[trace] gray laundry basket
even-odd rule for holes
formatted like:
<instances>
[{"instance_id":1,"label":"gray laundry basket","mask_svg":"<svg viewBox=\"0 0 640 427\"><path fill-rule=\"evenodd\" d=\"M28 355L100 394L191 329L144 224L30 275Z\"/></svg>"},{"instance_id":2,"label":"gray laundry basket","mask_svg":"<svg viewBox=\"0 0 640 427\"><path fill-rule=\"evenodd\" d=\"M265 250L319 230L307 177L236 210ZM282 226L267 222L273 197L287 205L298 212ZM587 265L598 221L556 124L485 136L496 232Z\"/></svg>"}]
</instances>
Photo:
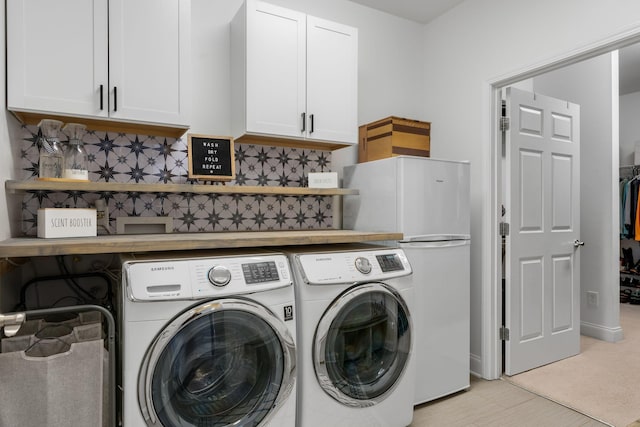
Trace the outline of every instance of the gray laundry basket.
<instances>
[{"instance_id":1,"label":"gray laundry basket","mask_svg":"<svg viewBox=\"0 0 640 427\"><path fill-rule=\"evenodd\" d=\"M101 323L73 322L60 327L55 324L39 337L37 332L45 326L41 320L27 321L22 335L3 339L0 357L0 394L3 398L3 404L0 408L0 426L35 426L102 427L115 425L115 363L114 350L109 358L109 350L114 349L115 338L114 331L115 325L112 315L103 307L87 305L25 312L27 317L73 312L99 311L106 317L108 326L108 345L105 349Z\"/></svg>"},{"instance_id":2,"label":"gray laundry basket","mask_svg":"<svg viewBox=\"0 0 640 427\"><path fill-rule=\"evenodd\" d=\"M97 323L87 324L71 327L66 326L62 328L57 326L45 329L46 335L38 333L34 333L29 335L19 335L8 338L3 338L0 342L0 358L2 353L19 352L24 352L26 356L37 357L47 357L62 353L69 351L72 344L102 339L102 323ZM56 334L50 334L55 330Z\"/></svg>"}]
</instances>

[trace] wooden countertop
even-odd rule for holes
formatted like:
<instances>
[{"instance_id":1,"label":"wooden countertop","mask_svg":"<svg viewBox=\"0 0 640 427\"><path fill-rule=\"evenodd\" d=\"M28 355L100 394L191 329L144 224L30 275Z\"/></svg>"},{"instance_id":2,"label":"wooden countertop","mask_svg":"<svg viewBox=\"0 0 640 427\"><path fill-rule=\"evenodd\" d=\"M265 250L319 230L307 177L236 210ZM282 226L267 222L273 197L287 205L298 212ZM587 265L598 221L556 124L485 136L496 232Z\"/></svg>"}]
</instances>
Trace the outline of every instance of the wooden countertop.
<instances>
[{"instance_id":1,"label":"wooden countertop","mask_svg":"<svg viewBox=\"0 0 640 427\"><path fill-rule=\"evenodd\" d=\"M34 238L11 238L0 242L0 258L7 258L60 255L143 252L174 251L207 249L282 246L320 244L353 243L392 240L402 240L402 233L379 232L369 232L327 229L328 230L309 230L200 233L152 234L142 235L111 235L91 237L48 239Z\"/></svg>"}]
</instances>

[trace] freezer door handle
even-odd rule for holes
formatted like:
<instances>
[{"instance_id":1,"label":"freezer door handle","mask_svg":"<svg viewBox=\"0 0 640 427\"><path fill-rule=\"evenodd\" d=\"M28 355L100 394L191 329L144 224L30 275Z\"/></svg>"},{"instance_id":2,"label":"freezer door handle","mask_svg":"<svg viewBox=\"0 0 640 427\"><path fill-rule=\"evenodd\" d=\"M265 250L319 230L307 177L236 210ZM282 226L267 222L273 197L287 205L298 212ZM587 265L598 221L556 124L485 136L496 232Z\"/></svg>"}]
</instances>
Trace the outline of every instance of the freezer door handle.
<instances>
[{"instance_id":1,"label":"freezer door handle","mask_svg":"<svg viewBox=\"0 0 640 427\"><path fill-rule=\"evenodd\" d=\"M446 241L410 241L400 242L400 248L448 248L455 247L466 246L470 245L470 240L448 240Z\"/></svg>"},{"instance_id":2,"label":"freezer door handle","mask_svg":"<svg viewBox=\"0 0 640 427\"><path fill-rule=\"evenodd\" d=\"M470 235L466 234L431 234L429 235L420 235L407 237L404 241L407 242L428 242L449 241L466 240L470 240Z\"/></svg>"}]
</instances>

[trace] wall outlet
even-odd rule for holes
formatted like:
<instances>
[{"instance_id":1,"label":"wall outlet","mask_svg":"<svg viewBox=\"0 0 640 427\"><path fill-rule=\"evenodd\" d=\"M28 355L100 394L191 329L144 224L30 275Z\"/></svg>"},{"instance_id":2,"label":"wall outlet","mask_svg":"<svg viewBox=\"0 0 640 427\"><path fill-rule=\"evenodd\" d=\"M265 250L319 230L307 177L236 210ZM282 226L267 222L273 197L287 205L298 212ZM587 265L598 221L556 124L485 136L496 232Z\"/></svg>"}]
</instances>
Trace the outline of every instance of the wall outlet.
<instances>
[{"instance_id":1,"label":"wall outlet","mask_svg":"<svg viewBox=\"0 0 640 427\"><path fill-rule=\"evenodd\" d=\"M587 291L587 305L593 307L598 307L599 293L594 291Z\"/></svg>"},{"instance_id":2,"label":"wall outlet","mask_svg":"<svg viewBox=\"0 0 640 427\"><path fill-rule=\"evenodd\" d=\"M99 229L100 227L109 234L111 234L111 230L109 224L110 220L109 219L109 210L106 201L102 199L97 199L94 203L97 213L97 225Z\"/></svg>"}]
</instances>

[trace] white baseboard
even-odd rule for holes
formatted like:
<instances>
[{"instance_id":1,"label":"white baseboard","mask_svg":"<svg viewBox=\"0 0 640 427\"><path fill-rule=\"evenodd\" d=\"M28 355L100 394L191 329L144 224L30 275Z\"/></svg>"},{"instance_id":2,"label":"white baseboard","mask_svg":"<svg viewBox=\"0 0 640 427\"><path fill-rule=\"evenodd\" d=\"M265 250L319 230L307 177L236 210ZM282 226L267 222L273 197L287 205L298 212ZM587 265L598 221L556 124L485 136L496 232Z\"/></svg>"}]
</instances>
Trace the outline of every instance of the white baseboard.
<instances>
[{"instance_id":1,"label":"white baseboard","mask_svg":"<svg viewBox=\"0 0 640 427\"><path fill-rule=\"evenodd\" d=\"M470 373L478 377L483 377L482 361L481 357L474 354L470 354Z\"/></svg>"},{"instance_id":2,"label":"white baseboard","mask_svg":"<svg viewBox=\"0 0 640 427\"><path fill-rule=\"evenodd\" d=\"M581 334L587 336L601 340L614 343L622 340L624 336L622 328L620 326L612 328L587 322L581 322L581 328L580 330Z\"/></svg>"}]
</instances>

